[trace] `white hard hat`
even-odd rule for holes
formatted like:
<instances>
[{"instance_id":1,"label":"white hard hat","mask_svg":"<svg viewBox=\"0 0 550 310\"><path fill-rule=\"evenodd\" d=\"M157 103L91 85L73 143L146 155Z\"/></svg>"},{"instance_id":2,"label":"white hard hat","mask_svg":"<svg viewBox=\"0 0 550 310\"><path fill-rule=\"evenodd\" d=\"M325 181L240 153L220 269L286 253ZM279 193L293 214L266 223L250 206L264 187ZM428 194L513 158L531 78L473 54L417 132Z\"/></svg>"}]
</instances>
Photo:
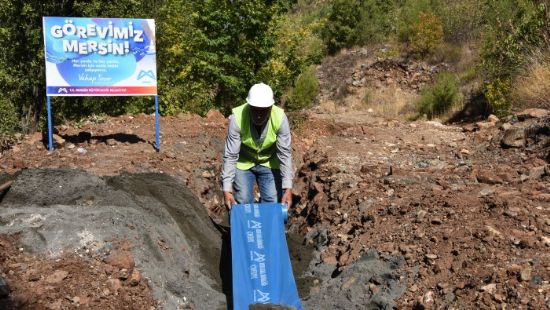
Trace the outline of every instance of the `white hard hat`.
<instances>
[{"instance_id":1,"label":"white hard hat","mask_svg":"<svg viewBox=\"0 0 550 310\"><path fill-rule=\"evenodd\" d=\"M273 92L270 86L263 83L259 83L254 85L250 88L246 102L251 106L261 108L266 108L271 107L274 103L274 99Z\"/></svg>"}]
</instances>

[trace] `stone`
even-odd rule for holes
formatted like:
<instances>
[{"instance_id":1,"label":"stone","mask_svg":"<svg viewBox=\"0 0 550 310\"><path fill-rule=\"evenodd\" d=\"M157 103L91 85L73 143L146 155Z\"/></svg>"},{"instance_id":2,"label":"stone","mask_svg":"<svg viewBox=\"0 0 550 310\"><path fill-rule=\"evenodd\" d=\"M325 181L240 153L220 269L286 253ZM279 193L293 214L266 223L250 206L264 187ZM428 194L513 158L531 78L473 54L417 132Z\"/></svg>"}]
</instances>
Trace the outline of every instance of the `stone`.
<instances>
[{"instance_id":1,"label":"stone","mask_svg":"<svg viewBox=\"0 0 550 310\"><path fill-rule=\"evenodd\" d=\"M114 267L120 268L123 269L131 270L134 268L135 264L134 260L132 256L129 252L123 251L119 251L121 252L115 252L110 255L104 259L104 262Z\"/></svg>"},{"instance_id":2,"label":"stone","mask_svg":"<svg viewBox=\"0 0 550 310\"><path fill-rule=\"evenodd\" d=\"M141 281L142 277L140 272L136 269L134 269L131 275L130 281L130 285L133 286L137 286Z\"/></svg>"},{"instance_id":3,"label":"stone","mask_svg":"<svg viewBox=\"0 0 550 310\"><path fill-rule=\"evenodd\" d=\"M488 293L492 295L496 292L496 284L494 283L493 283L480 287L481 291Z\"/></svg>"},{"instance_id":4,"label":"stone","mask_svg":"<svg viewBox=\"0 0 550 310\"><path fill-rule=\"evenodd\" d=\"M87 150L85 148L79 147L79 149L78 147L76 151L78 152L78 153L83 155L87 153Z\"/></svg>"},{"instance_id":5,"label":"stone","mask_svg":"<svg viewBox=\"0 0 550 310\"><path fill-rule=\"evenodd\" d=\"M343 289L341 290L346 290L350 288L356 283L357 279L357 278L352 276L343 283L341 287Z\"/></svg>"},{"instance_id":6,"label":"stone","mask_svg":"<svg viewBox=\"0 0 550 310\"><path fill-rule=\"evenodd\" d=\"M430 260L434 260L438 258L438 256L434 254L426 254L425 257Z\"/></svg>"},{"instance_id":7,"label":"stone","mask_svg":"<svg viewBox=\"0 0 550 310\"><path fill-rule=\"evenodd\" d=\"M120 280L118 279L108 279L107 281L107 285L110 289L112 291L116 293L117 292L122 288L122 284Z\"/></svg>"},{"instance_id":8,"label":"stone","mask_svg":"<svg viewBox=\"0 0 550 310\"><path fill-rule=\"evenodd\" d=\"M418 222L422 222L426 215L427 215L427 211L423 210L419 210L416 215L416 217L415 221Z\"/></svg>"},{"instance_id":9,"label":"stone","mask_svg":"<svg viewBox=\"0 0 550 310\"><path fill-rule=\"evenodd\" d=\"M441 219L438 217L434 217L431 219L431 223L435 225L441 225L443 223Z\"/></svg>"},{"instance_id":10,"label":"stone","mask_svg":"<svg viewBox=\"0 0 550 310\"><path fill-rule=\"evenodd\" d=\"M61 147L65 144L66 140L61 137L58 135L57 134L53 134L53 139L55 143L56 144Z\"/></svg>"},{"instance_id":11,"label":"stone","mask_svg":"<svg viewBox=\"0 0 550 310\"><path fill-rule=\"evenodd\" d=\"M422 299L423 303L428 304L430 304L434 302L434 295L433 291L429 291L425 293Z\"/></svg>"},{"instance_id":12,"label":"stone","mask_svg":"<svg viewBox=\"0 0 550 310\"><path fill-rule=\"evenodd\" d=\"M532 272L530 268L525 268L521 270L520 275L520 279L523 281L530 281L532 276Z\"/></svg>"},{"instance_id":13,"label":"stone","mask_svg":"<svg viewBox=\"0 0 550 310\"><path fill-rule=\"evenodd\" d=\"M107 139L105 143L110 146L113 146L117 144L116 140L111 138L112 139Z\"/></svg>"},{"instance_id":14,"label":"stone","mask_svg":"<svg viewBox=\"0 0 550 310\"><path fill-rule=\"evenodd\" d=\"M493 194L495 190L491 188L485 188L483 189L479 192L480 196L487 196Z\"/></svg>"},{"instance_id":15,"label":"stone","mask_svg":"<svg viewBox=\"0 0 550 310\"><path fill-rule=\"evenodd\" d=\"M129 278L130 276L128 269L125 268L121 269L118 273L118 278L122 280L125 280Z\"/></svg>"},{"instance_id":16,"label":"stone","mask_svg":"<svg viewBox=\"0 0 550 310\"><path fill-rule=\"evenodd\" d=\"M529 170L529 178L533 180L537 180L542 178L542 177L546 175L546 166L538 166L540 167L535 167Z\"/></svg>"},{"instance_id":17,"label":"stone","mask_svg":"<svg viewBox=\"0 0 550 310\"><path fill-rule=\"evenodd\" d=\"M525 138L524 129L520 128L511 128L507 130L505 130L502 140L501 138L501 146L506 147L520 148L524 146L525 144Z\"/></svg>"},{"instance_id":18,"label":"stone","mask_svg":"<svg viewBox=\"0 0 550 310\"><path fill-rule=\"evenodd\" d=\"M65 279L66 279L69 273L67 271L61 270L56 270L53 274L49 275L45 280L47 283L52 284L56 284L60 283Z\"/></svg>"},{"instance_id":19,"label":"stone","mask_svg":"<svg viewBox=\"0 0 550 310\"><path fill-rule=\"evenodd\" d=\"M513 126L513 125L509 123L506 123L502 124L501 128L505 131L512 128Z\"/></svg>"},{"instance_id":20,"label":"stone","mask_svg":"<svg viewBox=\"0 0 550 310\"><path fill-rule=\"evenodd\" d=\"M517 114L518 119L523 120L531 118L542 118L546 117L550 115L550 111L545 109L534 108L530 108L523 111Z\"/></svg>"},{"instance_id":21,"label":"stone","mask_svg":"<svg viewBox=\"0 0 550 310\"><path fill-rule=\"evenodd\" d=\"M496 116L492 114L486 119L490 122L494 123L499 122L499 118Z\"/></svg>"},{"instance_id":22,"label":"stone","mask_svg":"<svg viewBox=\"0 0 550 310\"><path fill-rule=\"evenodd\" d=\"M502 184L503 180L497 175L489 171L485 170L483 171L478 171L476 174L476 178L478 182L488 184Z\"/></svg>"},{"instance_id":23,"label":"stone","mask_svg":"<svg viewBox=\"0 0 550 310\"><path fill-rule=\"evenodd\" d=\"M488 122L482 121L484 122L477 122L476 125L478 128L483 129L488 129L496 126L494 122Z\"/></svg>"}]
</instances>

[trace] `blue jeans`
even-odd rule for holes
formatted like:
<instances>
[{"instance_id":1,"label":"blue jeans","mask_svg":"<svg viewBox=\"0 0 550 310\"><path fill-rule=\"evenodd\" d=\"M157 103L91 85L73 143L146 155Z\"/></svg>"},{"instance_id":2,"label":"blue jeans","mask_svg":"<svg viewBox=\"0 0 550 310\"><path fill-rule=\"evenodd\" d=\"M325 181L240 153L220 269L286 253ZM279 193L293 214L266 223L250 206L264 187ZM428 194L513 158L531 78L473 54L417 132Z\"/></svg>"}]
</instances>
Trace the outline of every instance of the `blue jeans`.
<instances>
[{"instance_id":1,"label":"blue jeans","mask_svg":"<svg viewBox=\"0 0 550 310\"><path fill-rule=\"evenodd\" d=\"M281 201L282 193L282 184L280 170L278 169L272 169L259 165L257 165L248 170L244 170L236 169L234 184L234 197L238 204L243 204L254 203L254 191L253 193L254 184L257 183L260 191L260 203L276 203Z\"/></svg>"}]
</instances>

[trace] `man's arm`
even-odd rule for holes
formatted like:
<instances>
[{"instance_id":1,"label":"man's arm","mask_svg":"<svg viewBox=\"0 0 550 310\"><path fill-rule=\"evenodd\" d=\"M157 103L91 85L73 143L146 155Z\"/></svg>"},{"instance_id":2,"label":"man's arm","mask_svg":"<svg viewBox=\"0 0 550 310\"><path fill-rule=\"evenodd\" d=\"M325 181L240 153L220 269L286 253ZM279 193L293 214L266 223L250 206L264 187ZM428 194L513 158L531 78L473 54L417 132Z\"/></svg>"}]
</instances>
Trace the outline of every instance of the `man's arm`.
<instances>
[{"instance_id":1,"label":"man's arm","mask_svg":"<svg viewBox=\"0 0 550 310\"><path fill-rule=\"evenodd\" d=\"M277 133L277 140L276 144L277 150L277 155L280 162L280 168L282 181L283 195L281 203L286 203L290 208L292 201L293 171L292 162L292 157L291 136L289 123L288 119L285 114L282 120L281 125Z\"/></svg>"},{"instance_id":2,"label":"man's arm","mask_svg":"<svg viewBox=\"0 0 550 310\"><path fill-rule=\"evenodd\" d=\"M223 159L222 180L222 189L224 193L224 202L227 208L230 209L232 205L236 203L233 196L233 183L235 176L236 163L239 155L241 143L240 130L235 121L235 118L232 114L229 118L228 132L225 143Z\"/></svg>"}]
</instances>

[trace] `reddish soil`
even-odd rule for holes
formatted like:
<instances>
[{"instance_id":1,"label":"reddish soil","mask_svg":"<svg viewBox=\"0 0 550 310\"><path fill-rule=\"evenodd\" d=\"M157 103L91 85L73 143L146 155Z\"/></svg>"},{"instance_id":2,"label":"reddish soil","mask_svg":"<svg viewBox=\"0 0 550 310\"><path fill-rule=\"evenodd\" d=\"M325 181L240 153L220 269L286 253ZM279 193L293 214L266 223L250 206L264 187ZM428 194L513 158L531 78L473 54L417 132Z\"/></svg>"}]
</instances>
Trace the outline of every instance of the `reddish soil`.
<instances>
[{"instance_id":1,"label":"reddish soil","mask_svg":"<svg viewBox=\"0 0 550 310\"><path fill-rule=\"evenodd\" d=\"M154 309L157 304L147 283L142 281L139 271L125 268L122 272L118 263L112 260L108 263L98 260L86 260L76 254L65 255L57 258L50 258L39 256L24 252L23 248L19 248L16 236L0 236L0 268L11 289L11 295L7 298L0 298L0 309L71 309L75 308L92 309Z\"/></svg>"}]
</instances>

